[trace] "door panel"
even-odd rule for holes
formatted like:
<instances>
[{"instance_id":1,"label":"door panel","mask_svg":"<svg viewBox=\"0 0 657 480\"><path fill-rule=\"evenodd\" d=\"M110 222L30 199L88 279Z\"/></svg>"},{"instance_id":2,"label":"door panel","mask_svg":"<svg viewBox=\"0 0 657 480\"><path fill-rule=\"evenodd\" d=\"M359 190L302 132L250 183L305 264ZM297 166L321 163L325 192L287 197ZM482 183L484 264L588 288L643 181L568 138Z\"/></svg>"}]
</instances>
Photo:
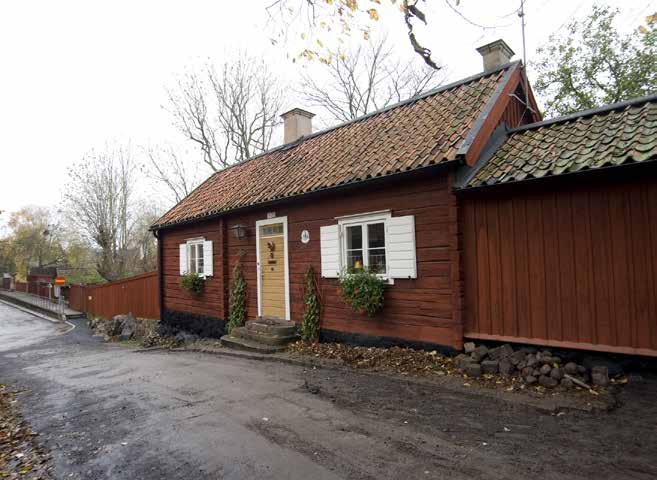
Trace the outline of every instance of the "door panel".
<instances>
[{"instance_id":1,"label":"door panel","mask_svg":"<svg viewBox=\"0 0 657 480\"><path fill-rule=\"evenodd\" d=\"M284 235L270 235L274 233L282 232L283 224L260 226L259 252L261 279L261 291L260 289L261 300L262 316L274 317L283 319L286 317L285 300L285 252Z\"/></svg>"}]
</instances>

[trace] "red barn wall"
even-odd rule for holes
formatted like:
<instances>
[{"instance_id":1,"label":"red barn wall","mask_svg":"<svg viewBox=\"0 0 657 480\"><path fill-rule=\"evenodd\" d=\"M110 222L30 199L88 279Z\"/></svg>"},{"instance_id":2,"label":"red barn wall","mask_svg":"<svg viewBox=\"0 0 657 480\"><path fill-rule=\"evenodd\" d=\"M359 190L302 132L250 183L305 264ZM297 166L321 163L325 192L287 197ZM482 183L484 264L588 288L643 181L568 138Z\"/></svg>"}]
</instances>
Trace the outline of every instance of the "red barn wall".
<instances>
[{"instance_id":1,"label":"red barn wall","mask_svg":"<svg viewBox=\"0 0 657 480\"><path fill-rule=\"evenodd\" d=\"M625 175L614 172L610 174L591 173L574 175L572 179L556 179L499 187L478 193L464 193L460 203L462 236L465 303L464 320L466 337L558 346L634 354L657 355L657 211L657 178L654 171L629 169Z\"/></svg>"}]
</instances>

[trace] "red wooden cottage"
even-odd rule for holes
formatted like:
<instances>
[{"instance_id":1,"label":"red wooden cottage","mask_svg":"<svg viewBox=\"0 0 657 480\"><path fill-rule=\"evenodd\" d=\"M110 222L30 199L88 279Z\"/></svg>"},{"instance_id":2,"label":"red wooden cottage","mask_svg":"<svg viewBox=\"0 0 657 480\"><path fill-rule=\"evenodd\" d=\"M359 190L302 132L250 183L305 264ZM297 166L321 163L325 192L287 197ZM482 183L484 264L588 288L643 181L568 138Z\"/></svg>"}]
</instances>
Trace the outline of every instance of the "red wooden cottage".
<instances>
[{"instance_id":1,"label":"red wooden cottage","mask_svg":"<svg viewBox=\"0 0 657 480\"><path fill-rule=\"evenodd\" d=\"M521 62L510 62L513 52L499 40L479 49L484 59L484 72L330 129L312 133L311 114L297 108L285 114L285 144L213 175L152 226L159 239L162 321L170 326L220 336L228 313L228 289L234 263L241 258L248 289L248 317L269 316L300 322L303 314L304 274L310 264L321 274L322 338L370 344L428 344L460 349L465 337L657 354L656 296L657 256L650 243L657 237L657 192L652 159L657 159L657 104L653 98L542 123L531 91L525 92L525 72ZM374 268L387 280L385 306L373 319L355 313L341 300L336 278L340 270L358 265ZM181 288L181 275L192 270L206 277L205 293L196 297ZM639 167L614 168L631 162Z\"/></svg>"}]
</instances>

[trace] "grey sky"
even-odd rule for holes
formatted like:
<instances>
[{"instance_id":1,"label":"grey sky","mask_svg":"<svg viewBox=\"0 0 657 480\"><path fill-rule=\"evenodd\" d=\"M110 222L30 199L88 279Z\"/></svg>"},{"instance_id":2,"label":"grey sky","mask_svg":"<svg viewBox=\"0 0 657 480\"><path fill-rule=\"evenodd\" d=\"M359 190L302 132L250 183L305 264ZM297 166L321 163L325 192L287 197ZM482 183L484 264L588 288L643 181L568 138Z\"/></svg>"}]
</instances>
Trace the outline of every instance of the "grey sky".
<instances>
[{"instance_id":1,"label":"grey sky","mask_svg":"<svg viewBox=\"0 0 657 480\"><path fill-rule=\"evenodd\" d=\"M299 43L272 47L264 8L272 0L232 2L215 0L157 1L22 0L18 2L1 2L0 8L0 209L15 210L26 204L57 206L65 183L67 168L87 151L110 141L130 142L134 145L155 144L164 141L180 144L180 136L170 125L170 117L160 106L165 103L164 86L188 66L208 60L218 62L238 49L266 56L273 68L292 84L304 62L293 64L286 55L298 53ZM468 23L447 8L442 0L429 0L426 8L430 25L420 31L420 37L448 67L448 80L453 80L479 72L482 64L475 47L497 38L505 38L520 58L522 45L518 17L513 13L520 0L461 0L460 12L479 24L498 27L484 30ZM528 59L547 37L574 17L587 14L594 0L526 0ZM377 28L398 46L400 55L411 56L400 16L393 8L383 7ZM627 30L636 28L646 15L657 11L657 0L608 1L622 10L621 26ZM291 98L289 106L305 106Z\"/></svg>"}]
</instances>

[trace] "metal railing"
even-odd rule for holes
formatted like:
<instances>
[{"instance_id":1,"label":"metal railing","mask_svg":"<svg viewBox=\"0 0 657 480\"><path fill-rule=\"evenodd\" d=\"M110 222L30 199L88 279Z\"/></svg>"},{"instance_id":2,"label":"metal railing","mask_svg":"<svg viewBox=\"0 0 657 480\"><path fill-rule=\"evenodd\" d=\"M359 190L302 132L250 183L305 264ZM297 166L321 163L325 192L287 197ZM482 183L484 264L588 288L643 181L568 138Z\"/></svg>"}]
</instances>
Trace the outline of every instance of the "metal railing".
<instances>
[{"instance_id":1,"label":"metal railing","mask_svg":"<svg viewBox=\"0 0 657 480\"><path fill-rule=\"evenodd\" d=\"M0 285L0 290L7 296L13 297L18 301L25 303L30 304L39 308L51 311L59 315L63 315L68 307L68 303L62 294L60 289L49 283L39 282L16 282L13 289L7 290Z\"/></svg>"}]
</instances>

